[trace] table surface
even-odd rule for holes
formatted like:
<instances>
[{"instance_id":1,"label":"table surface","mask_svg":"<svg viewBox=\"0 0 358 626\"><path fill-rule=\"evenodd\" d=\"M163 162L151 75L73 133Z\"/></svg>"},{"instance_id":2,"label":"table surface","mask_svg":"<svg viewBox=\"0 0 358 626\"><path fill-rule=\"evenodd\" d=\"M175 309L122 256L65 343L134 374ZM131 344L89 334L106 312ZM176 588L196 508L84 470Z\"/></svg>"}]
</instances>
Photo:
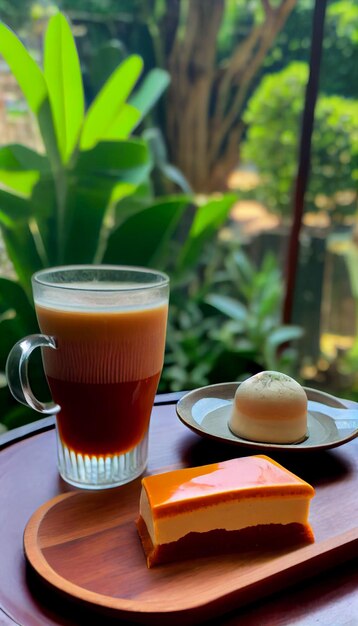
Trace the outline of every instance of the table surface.
<instances>
[{"instance_id":1,"label":"table surface","mask_svg":"<svg viewBox=\"0 0 358 626\"><path fill-rule=\"evenodd\" d=\"M47 418L23 428L11 431L0 438L0 626L38 626L98 624L98 618L38 585L27 568L22 549L23 531L29 518L40 505L58 494L74 490L59 478L56 467L56 451L55 432L52 418ZM238 624L249 626L358 626L358 569L356 559L350 561L269 597L207 622L207 626L231 626ZM204 439L187 429L176 417L175 406L177 397L170 394L157 397L151 420L148 473L220 461L247 454L238 448ZM358 438L341 447L316 454L273 457L316 486L325 486L342 481L358 469ZM101 625L128 623L123 621L101 618ZM339 524L339 510L332 524ZM352 493L352 500L358 496Z\"/></svg>"}]
</instances>

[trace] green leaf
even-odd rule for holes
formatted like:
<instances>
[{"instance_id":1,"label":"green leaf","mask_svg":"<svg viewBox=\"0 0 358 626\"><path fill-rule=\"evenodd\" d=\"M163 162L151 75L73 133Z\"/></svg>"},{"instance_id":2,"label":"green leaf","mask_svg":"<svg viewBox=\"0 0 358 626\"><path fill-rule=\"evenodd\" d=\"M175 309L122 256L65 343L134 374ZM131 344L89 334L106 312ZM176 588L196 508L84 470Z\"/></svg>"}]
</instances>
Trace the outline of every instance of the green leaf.
<instances>
[{"instance_id":1,"label":"green leaf","mask_svg":"<svg viewBox=\"0 0 358 626\"><path fill-rule=\"evenodd\" d=\"M142 70L143 62L139 56L133 55L125 60L109 78L101 90L88 110L84 123L80 144L82 150L87 150L93 147L102 139L106 137L110 128L114 125L122 108L138 78Z\"/></svg>"},{"instance_id":2,"label":"green leaf","mask_svg":"<svg viewBox=\"0 0 358 626\"><path fill-rule=\"evenodd\" d=\"M161 130L157 127L152 127L144 130L142 136L144 140L148 143L149 147L154 163L159 166L163 164L168 163L168 157L166 145Z\"/></svg>"},{"instance_id":3,"label":"green leaf","mask_svg":"<svg viewBox=\"0 0 358 626\"><path fill-rule=\"evenodd\" d=\"M257 301L253 303L256 305L256 313L259 320L264 320L272 317L274 318L280 308L281 292L281 284L277 283L267 283L267 289L262 291L260 294L257 294Z\"/></svg>"},{"instance_id":4,"label":"green leaf","mask_svg":"<svg viewBox=\"0 0 358 626\"><path fill-rule=\"evenodd\" d=\"M124 221L130 216L154 203L154 198L150 180L146 179L144 182L137 186L134 192L128 197L119 201L115 208L115 224L116 226Z\"/></svg>"},{"instance_id":5,"label":"green leaf","mask_svg":"<svg viewBox=\"0 0 358 626\"><path fill-rule=\"evenodd\" d=\"M80 184L87 182L92 189L94 183L103 190L105 186L110 195L109 202L114 203L134 191L136 187L147 179L151 167L148 150L146 144L139 140L128 140L130 141L101 142L92 149L80 153L74 173L81 180Z\"/></svg>"},{"instance_id":6,"label":"green leaf","mask_svg":"<svg viewBox=\"0 0 358 626\"><path fill-rule=\"evenodd\" d=\"M131 216L112 233L108 241L103 261L107 263L113 263L132 264L164 268L166 259L167 245L189 201L188 197L182 196L165 198Z\"/></svg>"},{"instance_id":7,"label":"green leaf","mask_svg":"<svg viewBox=\"0 0 358 626\"><path fill-rule=\"evenodd\" d=\"M69 187L66 211L66 223L62 262L67 264L76 263L92 263L100 258L102 251L102 240L101 235L106 214L111 205L113 194L122 197L133 192L136 185L124 182L114 187L112 182L101 177L90 176L73 179ZM81 235L80 244L78 238L79 232Z\"/></svg>"},{"instance_id":8,"label":"green leaf","mask_svg":"<svg viewBox=\"0 0 358 626\"><path fill-rule=\"evenodd\" d=\"M31 110L36 114L47 97L47 89L45 80L41 70L24 46L14 33L4 24L0 22L0 52L9 66L21 89L26 99Z\"/></svg>"},{"instance_id":9,"label":"green leaf","mask_svg":"<svg viewBox=\"0 0 358 626\"><path fill-rule=\"evenodd\" d=\"M11 349L16 342L23 337L38 330L38 326L34 309L21 286L17 283L6 279L0 278L0 371L5 369L6 359Z\"/></svg>"},{"instance_id":10,"label":"green leaf","mask_svg":"<svg viewBox=\"0 0 358 626\"><path fill-rule=\"evenodd\" d=\"M218 230L226 220L229 212L233 204L236 200L236 195L232 194L228 194L217 198L212 199L198 207L186 241L182 249L178 265L178 271L183 272L188 270L196 264L202 253L203 248L205 244L216 236Z\"/></svg>"},{"instance_id":11,"label":"green leaf","mask_svg":"<svg viewBox=\"0 0 358 626\"><path fill-rule=\"evenodd\" d=\"M194 238L210 231L212 232L222 225L225 220L232 205L237 200L236 196L232 194L213 199L208 202L203 204L198 207L192 226L190 233L190 237Z\"/></svg>"},{"instance_id":12,"label":"green leaf","mask_svg":"<svg viewBox=\"0 0 358 626\"><path fill-rule=\"evenodd\" d=\"M66 213L66 229L64 242L62 263L66 264L81 263L90 263L94 262L98 247L100 235L111 195L112 184L90 175L86 178L74 179L69 186Z\"/></svg>"},{"instance_id":13,"label":"green leaf","mask_svg":"<svg viewBox=\"0 0 358 626\"><path fill-rule=\"evenodd\" d=\"M30 196L34 186L39 179L40 174L37 172L28 171L26 172L19 172L3 170L0 169L0 181L4 186L17 192L27 197Z\"/></svg>"},{"instance_id":14,"label":"green leaf","mask_svg":"<svg viewBox=\"0 0 358 626\"><path fill-rule=\"evenodd\" d=\"M255 269L250 260L247 254L245 254L242 250L238 250L233 253L233 258L242 276L246 282L252 283L255 273Z\"/></svg>"},{"instance_id":15,"label":"green leaf","mask_svg":"<svg viewBox=\"0 0 358 626\"><path fill-rule=\"evenodd\" d=\"M36 247L29 225L27 224L17 224L16 229L8 229L2 226L2 231L7 253L13 265L19 281L24 289L29 299L31 298L31 277L34 272L42 268L43 264Z\"/></svg>"},{"instance_id":16,"label":"green leaf","mask_svg":"<svg viewBox=\"0 0 358 626\"><path fill-rule=\"evenodd\" d=\"M20 427L33 422L42 417L30 408L21 405L17 403L16 405L14 404L2 417L2 424L9 430Z\"/></svg>"},{"instance_id":17,"label":"green leaf","mask_svg":"<svg viewBox=\"0 0 358 626\"><path fill-rule=\"evenodd\" d=\"M37 116L38 123L48 159L51 164L51 169L55 172L59 171L62 167L61 156L59 151L52 113L49 99L47 97L39 109Z\"/></svg>"},{"instance_id":18,"label":"green leaf","mask_svg":"<svg viewBox=\"0 0 358 626\"><path fill-rule=\"evenodd\" d=\"M0 147L0 170L4 170L17 172L30 171L38 171L42 172L49 171L49 165L46 157L25 146L18 144L12 144L10 145Z\"/></svg>"},{"instance_id":19,"label":"green leaf","mask_svg":"<svg viewBox=\"0 0 358 626\"><path fill-rule=\"evenodd\" d=\"M144 131L142 136L148 143L154 166L158 168L165 178L176 184L184 193L191 194L192 191L188 182L180 170L168 162L168 155L163 136L159 128L149 128Z\"/></svg>"},{"instance_id":20,"label":"green leaf","mask_svg":"<svg viewBox=\"0 0 358 626\"><path fill-rule=\"evenodd\" d=\"M44 72L47 84L59 150L64 163L68 161L77 143L84 118L84 96L80 64L74 39L68 22L60 12L50 19L45 38L44 59Z\"/></svg>"},{"instance_id":21,"label":"green leaf","mask_svg":"<svg viewBox=\"0 0 358 626\"><path fill-rule=\"evenodd\" d=\"M16 227L19 222L24 222L28 220L30 216L30 204L28 200L19 196L10 193L4 190L0 189L0 223L8 228L12 229Z\"/></svg>"},{"instance_id":22,"label":"green leaf","mask_svg":"<svg viewBox=\"0 0 358 626\"><path fill-rule=\"evenodd\" d=\"M134 193L138 185L134 183L127 183L123 182L117 184L113 187L109 202L112 207L115 204L119 201Z\"/></svg>"},{"instance_id":23,"label":"green leaf","mask_svg":"<svg viewBox=\"0 0 358 626\"><path fill-rule=\"evenodd\" d=\"M137 185L147 178L150 166L147 145L139 140L112 142L101 142L90 150L80 152L76 165L68 179L68 188L65 221L65 237L63 249L63 262L70 263L84 263L93 262L100 252L102 242L100 238L106 212L115 201L124 196L133 192ZM82 233L80 246L78 242L78 233Z\"/></svg>"},{"instance_id":24,"label":"green leaf","mask_svg":"<svg viewBox=\"0 0 358 626\"><path fill-rule=\"evenodd\" d=\"M75 174L80 174L100 176L110 180L118 182L124 180L128 182L134 182L138 183L141 176L148 172L149 162L149 155L146 143L140 140L132 139L127 141L109 142L99 142L92 150L81 151L78 158L75 170Z\"/></svg>"},{"instance_id":25,"label":"green leaf","mask_svg":"<svg viewBox=\"0 0 358 626\"><path fill-rule=\"evenodd\" d=\"M303 336L303 329L297 326L284 325L277 328L271 332L267 340L267 342L271 347L275 348L284 343L298 339Z\"/></svg>"},{"instance_id":26,"label":"green leaf","mask_svg":"<svg viewBox=\"0 0 358 626\"><path fill-rule=\"evenodd\" d=\"M22 145L15 144L6 146L0 147L0 182L4 185L25 196L30 196L34 186L39 179L40 172L49 171L49 164L47 158Z\"/></svg>"},{"instance_id":27,"label":"green leaf","mask_svg":"<svg viewBox=\"0 0 358 626\"><path fill-rule=\"evenodd\" d=\"M103 140L111 140L126 139L135 127L137 123L140 118L140 113L137 109L132 106L128 104L124 104L118 114L113 123L107 130L103 136Z\"/></svg>"},{"instance_id":28,"label":"green leaf","mask_svg":"<svg viewBox=\"0 0 358 626\"><path fill-rule=\"evenodd\" d=\"M163 164L159 165L159 169L164 176L170 181L174 183L179 189L188 194L192 193L192 190L187 180L180 170L176 167L168 163Z\"/></svg>"},{"instance_id":29,"label":"green leaf","mask_svg":"<svg viewBox=\"0 0 358 626\"><path fill-rule=\"evenodd\" d=\"M31 110L36 114L43 141L47 151L48 157L55 169L58 165L58 152L56 138L54 132L53 123L46 82L43 74L41 70L24 46L14 33L6 26L0 22L0 53L8 64L26 99Z\"/></svg>"},{"instance_id":30,"label":"green leaf","mask_svg":"<svg viewBox=\"0 0 358 626\"><path fill-rule=\"evenodd\" d=\"M303 336L303 329L297 326L291 326L285 325L277 328L270 333L265 343L264 352L265 361L268 369L276 369L278 356L277 351L280 346L288 342L299 339Z\"/></svg>"},{"instance_id":31,"label":"green leaf","mask_svg":"<svg viewBox=\"0 0 358 626\"><path fill-rule=\"evenodd\" d=\"M57 256L58 252L57 206L57 200L54 179L50 176L46 176L40 178L33 190L31 198L31 213L34 219L32 223L32 233L35 239L35 243L43 262L45 266L58 264L59 260Z\"/></svg>"},{"instance_id":32,"label":"green leaf","mask_svg":"<svg viewBox=\"0 0 358 626\"><path fill-rule=\"evenodd\" d=\"M0 313L4 313L10 309L16 310L16 314L21 318L24 324L26 324L26 333L31 328L37 328L36 318L33 306L30 303L23 288L18 282L2 277L0 277Z\"/></svg>"},{"instance_id":33,"label":"green leaf","mask_svg":"<svg viewBox=\"0 0 358 626\"><path fill-rule=\"evenodd\" d=\"M128 102L140 111L141 115L140 119L143 119L145 116L151 109L162 95L167 88L170 82L170 74L166 71L160 68L155 68L148 73L144 79L141 85L132 96Z\"/></svg>"},{"instance_id":34,"label":"green leaf","mask_svg":"<svg viewBox=\"0 0 358 626\"><path fill-rule=\"evenodd\" d=\"M205 298L205 302L209 304L225 315L234 320L242 322L242 321L247 320L249 314L247 308L241 303L234 299L230 297L216 294L210 294Z\"/></svg>"},{"instance_id":35,"label":"green leaf","mask_svg":"<svg viewBox=\"0 0 358 626\"><path fill-rule=\"evenodd\" d=\"M21 406L13 397L6 382L4 387L1 383L0 390L0 395L1 417L1 423L5 426L5 416L13 410L17 405L17 407ZM0 371L1 378L6 375ZM6 352L6 357L3 361L6 362L7 354Z\"/></svg>"}]
</instances>

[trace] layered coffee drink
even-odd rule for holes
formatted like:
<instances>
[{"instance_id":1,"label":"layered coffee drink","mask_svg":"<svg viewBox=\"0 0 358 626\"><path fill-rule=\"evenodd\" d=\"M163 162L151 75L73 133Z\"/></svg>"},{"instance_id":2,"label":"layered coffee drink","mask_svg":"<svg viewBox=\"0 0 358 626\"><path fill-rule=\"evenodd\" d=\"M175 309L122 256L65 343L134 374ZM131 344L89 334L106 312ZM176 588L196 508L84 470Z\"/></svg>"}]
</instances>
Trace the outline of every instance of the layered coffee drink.
<instances>
[{"instance_id":1,"label":"layered coffee drink","mask_svg":"<svg viewBox=\"0 0 358 626\"><path fill-rule=\"evenodd\" d=\"M120 310L78 310L62 307L54 308L36 304L36 310L41 331L56 338L57 350L43 349L44 365L53 400L62 407L57 417L58 435L65 446L76 453L92 456L115 455L126 453L139 444L148 430L150 415L163 364L168 306L166 302L153 306Z\"/></svg>"}]
</instances>

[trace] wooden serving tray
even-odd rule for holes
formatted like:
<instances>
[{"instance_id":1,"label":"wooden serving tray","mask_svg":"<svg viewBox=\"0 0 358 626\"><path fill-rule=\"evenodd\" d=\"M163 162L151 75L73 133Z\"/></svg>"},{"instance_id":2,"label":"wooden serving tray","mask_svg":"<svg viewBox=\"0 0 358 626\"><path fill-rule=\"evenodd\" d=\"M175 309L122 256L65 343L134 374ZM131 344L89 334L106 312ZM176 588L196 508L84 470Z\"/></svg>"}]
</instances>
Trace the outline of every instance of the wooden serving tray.
<instances>
[{"instance_id":1,"label":"wooden serving tray","mask_svg":"<svg viewBox=\"0 0 358 626\"><path fill-rule=\"evenodd\" d=\"M305 577L313 575L358 555L358 528L354 527L357 514L356 498L350 498L350 505L340 507L344 532L329 536L329 519L322 523L323 516L329 513L323 488L321 498L317 492L319 507L313 507L311 521L317 538L314 544L284 552L260 554L256 552L204 558L161 566L148 570L134 522L137 516L140 490L140 479L129 485L101 492L72 492L60 495L41 506L30 519L24 532L24 547L27 560L40 577L59 592L104 614L136 622L156 624L190 624L217 615L283 588Z\"/></svg>"}]
</instances>

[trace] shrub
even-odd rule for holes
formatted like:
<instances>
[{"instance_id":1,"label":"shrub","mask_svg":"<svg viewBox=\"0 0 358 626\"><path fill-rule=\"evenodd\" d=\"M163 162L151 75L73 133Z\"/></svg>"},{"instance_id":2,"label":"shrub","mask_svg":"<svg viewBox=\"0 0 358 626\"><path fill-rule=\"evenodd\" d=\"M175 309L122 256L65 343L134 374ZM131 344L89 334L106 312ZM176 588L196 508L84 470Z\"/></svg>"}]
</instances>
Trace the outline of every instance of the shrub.
<instances>
[{"instance_id":1,"label":"shrub","mask_svg":"<svg viewBox=\"0 0 358 626\"><path fill-rule=\"evenodd\" d=\"M280 72L265 77L249 102L244 121L249 125L247 137L242 149L242 156L244 160L252 162L258 168L261 180L258 196L272 211L286 215L290 213L292 187L297 167L297 157L301 120L304 102L304 92L309 70L305 63L295 62ZM314 130L312 140L311 169L309 185L306 198L306 209L315 211L327 207L336 215L343 211L353 212L355 208L356 190L358 175L358 102L338 96L327 96L321 95L317 101Z\"/></svg>"}]
</instances>

